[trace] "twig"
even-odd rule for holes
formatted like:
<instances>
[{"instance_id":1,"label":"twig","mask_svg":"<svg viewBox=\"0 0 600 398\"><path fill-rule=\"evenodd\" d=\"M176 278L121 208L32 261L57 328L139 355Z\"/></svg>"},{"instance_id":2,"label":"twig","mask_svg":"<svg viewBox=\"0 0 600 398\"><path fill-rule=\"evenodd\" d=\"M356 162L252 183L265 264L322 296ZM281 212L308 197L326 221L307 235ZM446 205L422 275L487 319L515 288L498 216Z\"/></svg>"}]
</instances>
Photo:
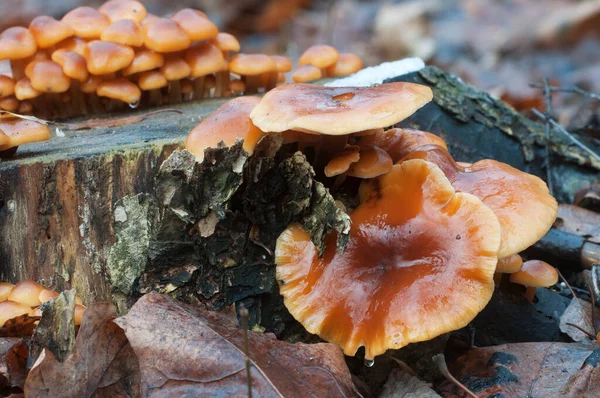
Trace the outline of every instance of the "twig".
<instances>
[{"instance_id":1,"label":"twig","mask_svg":"<svg viewBox=\"0 0 600 398\"><path fill-rule=\"evenodd\" d=\"M579 94L600 101L600 94L593 93L582 89L578 86L566 87L548 86L548 89L553 92L562 92ZM535 83L529 83L530 87L535 88L544 88L545 84Z\"/></svg>"},{"instance_id":2,"label":"twig","mask_svg":"<svg viewBox=\"0 0 600 398\"><path fill-rule=\"evenodd\" d=\"M249 313L243 304L241 304L240 313L242 320L242 324L244 336L244 353L246 358L245 360L247 375L247 380L248 398L252 398L252 391L251 368L251 364L249 356L248 329L248 321Z\"/></svg>"},{"instance_id":3,"label":"twig","mask_svg":"<svg viewBox=\"0 0 600 398\"><path fill-rule=\"evenodd\" d=\"M592 328L595 333L599 333L596 325L595 312L595 298L593 290L591 286L588 286L588 290L591 298L591 314Z\"/></svg>"},{"instance_id":4,"label":"twig","mask_svg":"<svg viewBox=\"0 0 600 398\"><path fill-rule=\"evenodd\" d=\"M454 384L468 395L473 398L478 398L477 396L455 378L452 376L447 367L444 355L441 353L432 357L433 360L437 365L440 371L448 380Z\"/></svg>"},{"instance_id":5,"label":"twig","mask_svg":"<svg viewBox=\"0 0 600 398\"><path fill-rule=\"evenodd\" d=\"M539 111L533 107L532 111L535 115L544 120L547 120L556 130L565 135L574 143L582 149L588 153L594 158L600 162L600 156L593 151L575 137L570 133L563 128L562 126L552 119L547 117Z\"/></svg>"},{"instance_id":6,"label":"twig","mask_svg":"<svg viewBox=\"0 0 600 398\"><path fill-rule=\"evenodd\" d=\"M580 307L582 313L588 322L591 322L588 316L585 311L585 309L575 294L575 293L570 285L559 270L557 268L556 270L558 274L565 284L570 291L573 296L573 300L577 300L577 302ZM592 307L593 309L593 304Z\"/></svg>"},{"instance_id":7,"label":"twig","mask_svg":"<svg viewBox=\"0 0 600 398\"><path fill-rule=\"evenodd\" d=\"M566 323L566 325L573 327L577 329L589 337L593 338L591 339L596 339L596 336L591 333L588 332L581 327L572 323Z\"/></svg>"},{"instance_id":8,"label":"twig","mask_svg":"<svg viewBox=\"0 0 600 398\"><path fill-rule=\"evenodd\" d=\"M550 143L551 143L550 136L550 125L549 121L552 117L552 102L551 91L549 88L548 78L544 78L544 94L546 105L546 110L544 114L546 119L545 124L545 143L546 165L546 173L547 183L550 195L554 196L553 191L553 187L551 174Z\"/></svg>"}]
</instances>

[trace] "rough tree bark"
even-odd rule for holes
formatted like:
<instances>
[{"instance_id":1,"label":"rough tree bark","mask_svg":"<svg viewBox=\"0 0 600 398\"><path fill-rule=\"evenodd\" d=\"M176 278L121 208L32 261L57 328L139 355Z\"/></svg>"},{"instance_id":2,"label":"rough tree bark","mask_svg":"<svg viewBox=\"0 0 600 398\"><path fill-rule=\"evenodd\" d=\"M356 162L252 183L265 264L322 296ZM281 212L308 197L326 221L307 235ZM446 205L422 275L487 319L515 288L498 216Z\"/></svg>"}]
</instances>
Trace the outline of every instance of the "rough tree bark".
<instances>
[{"instance_id":1,"label":"rough tree bark","mask_svg":"<svg viewBox=\"0 0 600 398\"><path fill-rule=\"evenodd\" d=\"M240 146L211 151L202 165L196 164L188 153L179 151L189 129L224 101L216 100L178 106L183 115L167 114L126 126L88 130L21 149L13 160L0 163L0 280L36 279L55 289L75 288L84 301L113 300L123 312L136 296L152 288L217 311L234 303L242 303L251 310L251 324L279 333L284 332L291 319L281 304L274 278L273 253L276 237L292 220L305 223L317 244L325 232L335 229L343 232L347 227L347 218L321 183L317 181L307 160L288 146L281 149L277 139L265 140L255 155L247 159ZM403 124L435 132L445 137L455 158L464 161L495 158L544 178L543 125L526 119L502 103L433 67L394 79L420 82L433 86L434 100ZM552 142L555 189L560 200L568 201L579 186L596 179L600 164L554 132Z\"/></svg>"}]
</instances>

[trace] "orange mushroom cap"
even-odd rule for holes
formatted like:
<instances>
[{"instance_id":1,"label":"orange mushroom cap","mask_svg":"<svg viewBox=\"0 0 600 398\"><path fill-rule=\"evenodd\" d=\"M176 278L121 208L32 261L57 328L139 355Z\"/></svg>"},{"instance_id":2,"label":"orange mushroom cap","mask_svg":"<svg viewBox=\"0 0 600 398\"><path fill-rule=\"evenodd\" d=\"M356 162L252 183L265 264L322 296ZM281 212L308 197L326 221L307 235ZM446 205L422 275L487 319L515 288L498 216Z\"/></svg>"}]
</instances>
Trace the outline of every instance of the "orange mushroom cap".
<instances>
[{"instance_id":1,"label":"orange mushroom cap","mask_svg":"<svg viewBox=\"0 0 600 398\"><path fill-rule=\"evenodd\" d=\"M89 75L88 79L82 82L81 81L80 90L84 93L96 93L97 90L99 86L102 82L103 81L101 77L99 76Z\"/></svg>"},{"instance_id":2,"label":"orange mushroom cap","mask_svg":"<svg viewBox=\"0 0 600 398\"><path fill-rule=\"evenodd\" d=\"M0 119L0 130L4 132L9 138L9 143L0 146L0 151L31 142L37 142L49 140L51 137L50 131L46 125L34 121L17 118L9 118L5 119Z\"/></svg>"},{"instance_id":3,"label":"orange mushroom cap","mask_svg":"<svg viewBox=\"0 0 600 398\"><path fill-rule=\"evenodd\" d=\"M85 311L86 311L86 307L80 304L75 304L74 313L74 325L79 327L82 323L83 316Z\"/></svg>"},{"instance_id":4,"label":"orange mushroom cap","mask_svg":"<svg viewBox=\"0 0 600 398\"><path fill-rule=\"evenodd\" d=\"M71 26L76 36L85 39L99 39L102 33L110 24L109 19L103 14L91 7L79 7L72 10L63 17L61 21L67 25Z\"/></svg>"},{"instance_id":5,"label":"orange mushroom cap","mask_svg":"<svg viewBox=\"0 0 600 398\"><path fill-rule=\"evenodd\" d=\"M35 39L39 48L45 49L51 47L68 38L73 36L75 32L72 27L65 23L57 20L50 16L38 16L32 20L29 26L29 30Z\"/></svg>"},{"instance_id":6,"label":"orange mushroom cap","mask_svg":"<svg viewBox=\"0 0 600 398\"><path fill-rule=\"evenodd\" d=\"M84 39L77 37L72 37L62 41L56 46L57 50L62 49L69 51L72 51L84 57L87 47L88 41Z\"/></svg>"},{"instance_id":7,"label":"orange mushroom cap","mask_svg":"<svg viewBox=\"0 0 600 398\"><path fill-rule=\"evenodd\" d=\"M19 99L18 101L14 96L7 96L9 97L0 98L0 108L7 111L12 112L16 112L20 105ZM3 150L7 149L6 144L1 147L0 146L0 151ZM8 147L12 147L12 144L11 146Z\"/></svg>"},{"instance_id":8,"label":"orange mushroom cap","mask_svg":"<svg viewBox=\"0 0 600 398\"><path fill-rule=\"evenodd\" d=\"M135 0L109 0L99 7L98 11L106 16L113 23L120 20L131 20L140 23L147 17L147 11L143 4Z\"/></svg>"},{"instance_id":9,"label":"orange mushroom cap","mask_svg":"<svg viewBox=\"0 0 600 398\"><path fill-rule=\"evenodd\" d=\"M437 145L447 150L446 142L440 137L429 132L405 128L393 128L388 130L371 135L366 137L362 137L357 141L357 145L361 146L376 146L386 151L392 158L395 163L416 150L420 147L427 145Z\"/></svg>"},{"instance_id":10,"label":"orange mushroom cap","mask_svg":"<svg viewBox=\"0 0 600 398\"><path fill-rule=\"evenodd\" d=\"M298 63L300 66L309 64L317 67L320 69L324 69L330 66L335 64L338 60L339 56L339 52L333 47L328 45L313 45L306 50L301 56Z\"/></svg>"},{"instance_id":11,"label":"orange mushroom cap","mask_svg":"<svg viewBox=\"0 0 600 398\"><path fill-rule=\"evenodd\" d=\"M133 59L130 65L124 68L122 72L124 76L128 76L136 73L151 70L162 67L164 64L164 56L157 52L151 50L145 49L141 49L143 50L136 51Z\"/></svg>"},{"instance_id":12,"label":"orange mushroom cap","mask_svg":"<svg viewBox=\"0 0 600 398\"><path fill-rule=\"evenodd\" d=\"M337 251L335 233L326 237L324 254L320 259L308 233L298 224L291 225L278 237L275 254L276 274L287 309L308 331L342 347L346 355L354 355L360 346L366 346L365 358L369 360L391 348L397 349L413 342L424 341L467 325L488 302L494 289L493 277L500 240L500 229L496 216L480 200L469 194L456 193L439 168L428 162L416 160L396 166L395 183L384 188L379 196L359 205L351 215L351 230L345 251Z\"/></svg>"},{"instance_id":13,"label":"orange mushroom cap","mask_svg":"<svg viewBox=\"0 0 600 398\"><path fill-rule=\"evenodd\" d=\"M275 62L276 66L275 68L277 72L282 73L286 73L292 71L293 67L293 63L292 62L288 57L277 55L272 55L271 57Z\"/></svg>"},{"instance_id":14,"label":"orange mushroom cap","mask_svg":"<svg viewBox=\"0 0 600 398\"><path fill-rule=\"evenodd\" d=\"M34 89L29 78L22 78L16 83L15 88L15 97L19 100L24 100L31 99L39 97L42 93L39 91Z\"/></svg>"},{"instance_id":15,"label":"orange mushroom cap","mask_svg":"<svg viewBox=\"0 0 600 398\"><path fill-rule=\"evenodd\" d=\"M127 67L133 62L135 54L132 48L119 44L97 40L87 43L87 49L84 56L86 60L89 73L97 75L102 75L116 72Z\"/></svg>"},{"instance_id":16,"label":"orange mushroom cap","mask_svg":"<svg viewBox=\"0 0 600 398\"><path fill-rule=\"evenodd\" d=\"M187 33L175 22L173 20L166 18L159 18L142 25L144 34L144 43L146 47L152 50L164 53L169 52L174 52L187 49L191 45L191 40Z\"/></svg>"},{"instance_id":17,"label":"orange mushroom cap","mask_svg":"<svg viewBox=\"0 0 600 398\"><path fill-rule=\"evenodd\" d=\"M62 93L68 91L71 85L71 79L64 73L60 64L50 60L46 60L42 61L35 61L27 65L25 73L31 81L31 84L34 89L41 92L56 93Z\"/></svg>"},{"instance_id":18,"label":"orange mushroom cap","mask_svg":"<svg viewBox=\"0 0 600 398\"><path fill-rule=\"evenodd\" d=\"M45 288L36 282L31 280L26 280L20 282L15 285L10 296L9 296L8 300L11 301L24 304L30 307L34 307L42 304L39 298L40 294Z\"/></svg>"},{"instance_id":19,"label":"orange mushroom cap","mask_svg":"<svg viewBox=\"0 0 600 398\"><path fill-rule=\"evenodd\" d=\"M163 74L167 80L171 81L176 80L180 80L189 77L191 73L191 68L182 58L176 57L170 57L165 60L164 65L159 69Z\"/></svg>"},{"instance_id":20,"label":"orange mushroom cap","mask_svg":"<svg viewBox=\"0 0 600 398\"><path fill-rule=\"evenodd\" d=\"M226 63L220 50L215 46L206 42L198 43L189 48L185 56L185 60L191 69L190 77L198 77L221 71L226 65Z\"/></svg>"},{"instance_id":21,"label":"orange mushroom cap","mask_svg":"<svg viewBox=\"0 0 600 398\"><path fill-rule=\"evenodd\" d=\"M27 58L35 54L37 50L37 44L35 39L31 33L26 28L20 27L12 27L7 29L0 34L0 59L5 60L15 60Z\"/></svg>"},{"instance_id":22,"label":"orange mushroom cap","mask_svg":"<svg viewBox=\"0 0 600 398\"><path fill-rule=\"evenodd\" d=\"M148 71L140 74L138 82L140 89L145 90L153 90L161 88L167 86L168 82L164 75L159 71Z\"/></svg>"},{"instance_id":23,"label":"orange mushroom cap","mask_svg":"<svg viewBox=\"0 0 600 398\"><path fill-rule=\"evenodd\" d=\"M223 32L219 32L215 38L210 42L215 45L222 51L227 51L238 52L240 49L240 44L236 37L231 34Z\"/></svg>"},{"instance_id":24,"label":"orange mushroom cap","mask_svg":"<svg viewBox=\"0 0 600 398\"><path fill-rule=\"evenodd\" d=\"M217 26L208 19L204 13L190 8L186 8L180 10L170 18L175 21L187 34L192 41L210 40L209 39L217 38L218 30Z\"/></svg>"},{"instance_id":25,"label":"orange mushroom cap","mask_svg":"<svg viewBox=\"0 0 600 398\"><path fill-rule=\"evenodd\" d=\"M59 296L59 293L49 289L44 289L40 292L39 297L40 303L44 303Z\"/></svg>"},{"instance_id":26,"label":"orange mushroom cap","mask_svg":"<svg viewBox=\"0 0 600 398\"><path fill-rule=\"evenodd\" d=\"M99 85L96 91L96 94L102 97L106 97L119 100L128 104L135 104L139 103L141 96L141 90L137 85L124 78L107 81L102 81Z\"/></svg>"},{"instance_id":27,"label":"orange mushroom cap","mask_svg":"<svg viewBox=\"0 0 600 398\"><path fill-rule=\"evenodd\" d=\"M351 165L356 162L359 161L360 157L359 148L355 146L352 146L347 148L342 152L338 154L331 159L326 166L324 170L325 176L330 177L336 176L347 172ZM292 133L303 134L298 132L294 132ZM283 137L285 138L290 139L287 137Z\"/></svg>"},{"instance_id":28,"label":"orange mushroom cap","mask_svg":"<svg viewBox=\"0 0 600 398\"><path fill-rule=\"evenodd\" d=\"M507 257L500 258L497 265L496 270L497 273L514 273L520 270L523 264L523 258L518 254L513 254Z\"/></svg>"},{"instance_id":29,"label":"orange mushroom cap","mask_svg":"<svg viewBox=\"0 0 600 398\"><path fill-rule=\"evenodd\" d=\"M28 305L21 303L10 301L4 301L0 303L0 327L4 325L8 320L15 318L22 315L32 315L33 313L31 309Z\"/></svg>"},{"instance_id":30,"label":"orange mushroom cap","mask_svg":"<svg viewBox=\"0 0 600 398\"><path fill-rule=\"evenodd\" d=\"M387 127L405 119L432 99L432 92L429 87L412 83L386 83L372 87L324 87L306 84L285 84L266 93L259 104L250 114L255 125L264 131L275 132L294 130L332 135L343 135L364 130Z\"/></svg>"},{"instance_id":31,"label":"orange mushroom cap","mask_svg":"<svg viewBox=\"0 0 600 398\"><path fill-rule=\"evenodd\" d=\"M15 86L15 82L11 77L4 75L0 75L0 98L9 96L14 94Z\"/></svg>"},{"instance_id":32,"label":"orange mushroom cap","mask_svg":"<svg viewBox=\"0 0 600 398\"><path fill-rule=\"evenodd\" d=\"M13 290L14 286L12 283L4 282L0 282L0 302L6 301L9 297Z\"/></svg>"},{"instance_id":33,"label":"orange mushroom cap","mask_svg":"<svg viewBox=\"0 0 600 398\"><path fill-rule=\"evenodd\" d=\"M558 211L557 201L550 195L547 185L540 178L521 171L503 163L493 160L481 160L466 168L462 168L456 164L446 149L433 145L422 147L404 159L424 159L438 165L444 172L457 191L470 193L481 199L497 216L502 227L502 242L498 257L502 258L522 251L536 242L548 232L556 218Z\"/></svg>"},{"instance_id":34,"label":"orange mushroom cap","mask_svg":"<svg viewBox=\"0 0 600 398\"><path fill-rule=\"evenodd\" d=\"M73 51L69 51L63 48L64 49L59 49L53 52L52 56L52 60L60 65L65 75L80 82L88 80L89 74L85 58L79 54Z\"/></svg>"},{"instance_id":35,"label":"orange mushroom cap","mask_svg":"<svg viewBox=\"0 0 600 398\"><path fill-rule=\"evenodd\" d=\"M363 68L363 61L358 55L350 53L341 53L336 63L328 67L326 71L327 76L338 77L350 75L357 72Z\"/></svg>"},{"instance_id":36,"label":"orange mushroom cap","mask_svg":"<svg viewBox=\"0 0 600 398\"><path fill-rule=\"evenodd\" d=\"M142 46L144 42L144 38L142 28L137 22L127 19L121 19L111 24L108 28L104 30L101 36L101 40L129 46L138 47Z\"/></svg>"},{"instance_id":37,"label":"orange mushroom cap","mask_svg":"<svg viewBox=\"0 0 600 398\"><path fill-rule=\"evenodd\" d=\"M276 63L272 57L264 54L237 54L229 61L229 68L231 72L241 75L247 75L251 76L260 75L266 72L269 72L275 69Z\"/></svg>"},{"instance_id":38,"label":"orange mushroom cap","mask_svg":"<svg viewBox=\"0 0 600 398\"><path fill-rule=\"evenodd\" d=\"M382 148L374 147L362 147L360 150L360 159L351 165L348 171L348 175L352 177L365 178L373 178L389 172L393 165L392 158Z\"/></svg>"},{"instance_id":39,"label":"orange mushroom cap","mask_svg":"<svg viewBox=\"0 0 600 398\"><path fill-rule=\"evenodd\" d=\"M237 140L244 139L243 149L251 156L257 143L265 134L253 124L249 117L250 112L261 99L257 97L245 96L235 98L227 102L200 122L199 124L192 129L187 138L185 148L196 156L197 161L202 162L204 158L204 151L208 148L216 148L221 141L227 146L232 146Z\"/></svg>"},{"instance_id":40,"label":"orange mushroom cap","mask_svg":"<svg viewBox=\"0 0 600 398\"><path fill-rule=\"evenodd\" d=\"M519 284L530 287L548 287L558 283L558 273L554 267L543 261L539 260L530 260L523 263L523 264L520 270L510 275L510 281Z\"/></svg>"},{"instance_id":41,"label":"orange mushroom cap","mask_svg":"<svg viewBox=\"0 0 600 398\"><path fill-rule=\"evenodd\" d=\"M292 73L292 80L297 83L305 83L314 81L318 80L322 78L322 74L321 69L313 65L303 65L298 68Z\"/></svg>"}]
</instances>

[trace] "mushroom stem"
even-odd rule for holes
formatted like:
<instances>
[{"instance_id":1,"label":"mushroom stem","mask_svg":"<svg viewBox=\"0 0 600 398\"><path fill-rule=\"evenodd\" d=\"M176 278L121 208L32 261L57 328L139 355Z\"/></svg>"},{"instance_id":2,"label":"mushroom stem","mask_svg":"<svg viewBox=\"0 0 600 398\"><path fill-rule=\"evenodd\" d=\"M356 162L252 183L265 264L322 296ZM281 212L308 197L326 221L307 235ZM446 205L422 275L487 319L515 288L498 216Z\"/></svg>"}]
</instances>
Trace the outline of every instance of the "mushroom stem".
<instances>
[{"instance_id":1,"label":"mushroom stem","mask_svg":"<svg viewBox=\"0 0 600 398\"><path fill-rule=\"evenodd\" d=\"M181 102L182 98L181 87L180 80L174 80L169 82L169 102L173 104L173 103L177 103Z\"/></svg>"},{"instance_id":2,"label":"mushroom stem","mask_svg":"<svg viewBox=\"0 0 600 398\"><path fill-rule=\"evenodd\" d=\"M159 89L149 90L149 102L151 106L160 106L162 103L162 97L161 90Z\"/></svg>"},{"instance_id":3,"label":"mushroom stem","mask_svg":"<svg viewBox=\"0 0 600 398\"><path fill-rule=\"evenodd\" d=\"M204 91L205 80L205 76L199 76L194 80L195 90L194 99L199 99L203 97Z\"/></svg>"},{"instance_id":4,"label":"mushroom stem","mask_svg":"<svg viewBox=\"0 0 600 398\"><path fill-rule=\"evenodd\" d=\"M0 151L0 159L9 159L13 157L16 152L18 148L18 146L15 146L8 149Z\"/></svg>"},{"instance_id":5,"label":"mushroom stem","mask_svg":"<svg viewBox=\"0 0 600 398\"><path fill-rule=\"evenodd\" d=\"M30 59L31 58L25 58L27 59L11 60L10 63L13 79L15 82L25 77L24 71L27 64Z\"/></svg>"},{"instance_id":6,"label":"mushroom stem","mask_svg":"<svg viewBox=\"0 0 600 398\"><path fill-rule=\"evenodd\" d=\"M228 87L229 79L229 75L228 71L220 71L216 73L216 81L214 97L222 97L225 89Z\"/></svg>"},{"instance_id":7,"label":"mushroom stem","mask_svg":"<svg viewBox=\"0 0 600 398\"><path fill-rule=\"evenodd\" d=\"M266 91L268 91L276 87L278 82L278 72L276 71L270 71L269 74L268 83L266 87Z\"/></svg>"},{"instance_id":8,"label":"mushroom stem","mask_svg":"<svg viewBox=\"0 0 600 398\"><path fill-rule=\"evenodd\" d=\"M528 286L526 287L525 298L531 303L533 303L537 287L532 287Z\"/></svg>"},{"instance_id":9,"label":"mushroom stem","mask_svg":"<svg viewBox=\"0 0 600 398\"><path fill-rule=\"evenodd\" d=\"M71 84L70 92L71 98L71 103L72 105L70 110L72 115L87 115L88 112L87 109L83 94L80 88L80 82L73 80ZM79 109L74 109L77 107Z\"/></svg>"},{"instance_id":10,"label":"mushroom stem","mask_svg":"<svg viewBox=\"0 0 600 398\"><path fill-rule=\"evenodd\" d=\"M258 92L258 88L260 83L260 75L245 75L244 78L246 86L246 93L248 93L253 94Z\"/></svg>"}]
</instances>

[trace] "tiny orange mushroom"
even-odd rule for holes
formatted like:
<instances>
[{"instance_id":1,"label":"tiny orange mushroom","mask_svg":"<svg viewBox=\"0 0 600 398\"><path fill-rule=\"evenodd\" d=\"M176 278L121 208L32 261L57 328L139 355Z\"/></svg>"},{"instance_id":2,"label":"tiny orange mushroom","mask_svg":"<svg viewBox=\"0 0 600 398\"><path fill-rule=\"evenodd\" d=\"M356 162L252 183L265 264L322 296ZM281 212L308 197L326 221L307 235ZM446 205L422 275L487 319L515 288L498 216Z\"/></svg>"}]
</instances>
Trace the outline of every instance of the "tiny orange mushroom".
<instances>
[{"instance_id":1,"label":"tiny orange mushroom","mask_svg":"<svg viewBox=\"0 0 600 398\"><path fill-rule=\"evenodd\" d=\"M389 172L393 165L392 159L387 152L380 148L374 146L370 147L362 147L360 150L360 159L349 167L348 176L366 179L370 178L374 178Z\"/></svg>"},{"instance_id":2,"label":"tiny orange mushroom","mask_svg":"<svg viewBox=\"0 0 600 398\"><path fill-rule=\"evenodd\" d=\"M509 256L499 259L497 264L496 271L494 278L494 281L498 284L500 283L502 278L502 274L511 274L516 272L520 270L522 266L523 262L522 257L518 254L513 254Z\"/></svg>"},{"instance_id":3,"label":"tiny orange mushroom","mask_svg":"<svg viewBox=\"0 0 600 398\"><path fill-rule=\"evenodd\" d=\"M359 148L355 146L350 146L343 151L332 158L326 166L324 170L325 176L329 177L333 177L347 172L351 165L356 162L359 161L360 157ZM301 132L296 134L302 134Z\"/></svg>"},{"instance_id":4,"label":"tiny orange mushroom","mask_svg":"<svg viewBox=\"0 0 600 398\"><path fill-rule=\"evenodd\" d=\"M352 221L349 241L344 252L337 250L335 232L326 237L324 255L320 259L308 233L299 224L292 224L278 237L275 255L276 275L286 308L308 331L342 347L346 355L354 355L360 346L366 347L365 358L370 360L390 349L401 348L410 343L428 340L444 333L464 327L490 300L494 287L493 278L501 235L500 225L492 211L473 195L455 192L441 170L433 164L422 160L413 160L395 166L394 182L382 187L380 194L359 205L350 216ZM399 206L398 198L404 202Z\"/></svg>"},{"instance_id":5,"label":"tiny orange mushroom","mask_svg":"<svg viewBox=\"0 0 600 398\"><path fill-rule=\"evenodd\" d=\"M235 98L227 102L211 114L204 119L196 126L192 129L187 138L185 148L196 156L196 160L201 163L204 159L204 151L208 148L216 148L221 141L227 146L232 146L238 140L243 139L243 149L251 156L257 143L266 134L252 123L249 116L252 109L261 101L258 97L245 96Z\"/></svg>"},{"instance_id":6,"label":"tiny orange mushroom","mask_svg":"<svg viewBox=\"0 0 600 398\"><path fill-rule=\"evenodd\" d=\"M393 128L388 130L371 135L361 137L357 140L357 144L361 147L366 146L376 146L386 151L392 158L394 162L397 162L411 153L421 146L430 145L437 145L447 150L446 142L440 137L429 132L406 128Z\"/></svg>"},{"instance_id":7,"label":"tiny orange mushroom","mask_svg":"<svg viewBox=\"0 0 600 398\"><path fill-rule=\"evenodd\" d=\"M9 297L13 290L14 286L12 283L4 282L0 282L0 302L6 301Z\"/></svg>"},{"instance_id":8,"label":"tiny orange mushroom","mask_svg":"<svg viewBox=\"0 0 600 398\"><path fill-rule=\"evenodd\" d=\"M538 260L529 260L523 264L520 270L511 274L510 279L511 282L523 285L527 287L525 296L529 302L533 302L535 296L536 288L541 287L550 287L558 282L558 273L556 269L544 261Z\"/></svg>"}]
</instances>

